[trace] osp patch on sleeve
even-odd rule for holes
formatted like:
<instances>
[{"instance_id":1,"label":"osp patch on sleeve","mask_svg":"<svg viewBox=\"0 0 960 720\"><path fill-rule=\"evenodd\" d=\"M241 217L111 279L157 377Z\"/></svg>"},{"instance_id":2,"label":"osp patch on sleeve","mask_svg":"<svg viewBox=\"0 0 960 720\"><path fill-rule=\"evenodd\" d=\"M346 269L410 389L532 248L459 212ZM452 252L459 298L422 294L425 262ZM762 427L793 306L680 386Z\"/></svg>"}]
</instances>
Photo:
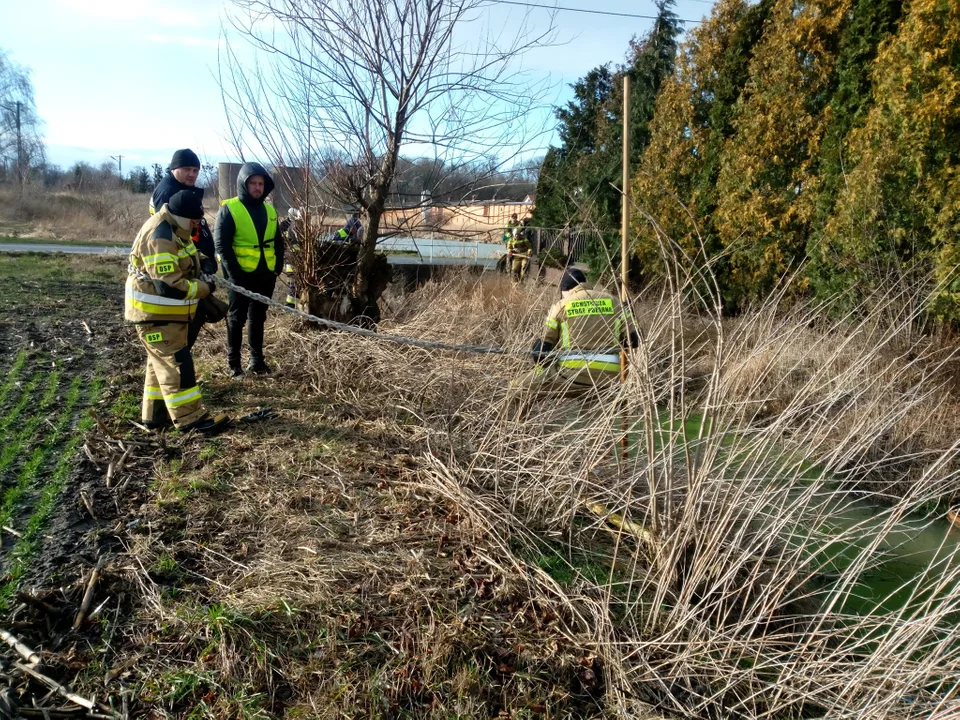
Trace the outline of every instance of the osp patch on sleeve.
<instances>
[{"instance_id":1,"label":"osp patch on sleeve","mask_svg":"<svg viewBox=\"0 0 960 720\"><path fill-rule=\"evenodd\" d=\"M165 274L172 273L175 269L175 265L172 263L161 263L156 266L158 274Z\"/></svg>"},{"instance_id":2,"label":"osp patch on sleeve","mask_svg":"<svg viewBox=\"0 0 960 720\"><path fill-rule=\"evenodd\" d=\"M163 341L162 333L158 332L154 332L145 334L145 339L147 343L158 343Z\"/></svg>"}]
</instances>

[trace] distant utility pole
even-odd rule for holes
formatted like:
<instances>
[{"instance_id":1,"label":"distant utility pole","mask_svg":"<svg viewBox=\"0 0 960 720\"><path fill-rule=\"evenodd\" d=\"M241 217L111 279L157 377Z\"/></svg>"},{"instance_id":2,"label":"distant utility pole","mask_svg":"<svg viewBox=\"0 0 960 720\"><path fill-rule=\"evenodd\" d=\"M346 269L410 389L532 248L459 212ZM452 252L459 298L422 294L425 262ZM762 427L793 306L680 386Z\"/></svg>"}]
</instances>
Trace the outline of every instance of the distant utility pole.
<instances>
[{"instance_id":1,"label":"distant utility pole","mask_svg":"<svg viewBox=\"0 0 960 720\"><path fill-rule=\"evenodd\" d=\"M123 155L119 155L115 156L109 156L118 162L118 175L119 173L121 183L123 182L122 169L122 161Z\"/></svg>"}]
</instances>

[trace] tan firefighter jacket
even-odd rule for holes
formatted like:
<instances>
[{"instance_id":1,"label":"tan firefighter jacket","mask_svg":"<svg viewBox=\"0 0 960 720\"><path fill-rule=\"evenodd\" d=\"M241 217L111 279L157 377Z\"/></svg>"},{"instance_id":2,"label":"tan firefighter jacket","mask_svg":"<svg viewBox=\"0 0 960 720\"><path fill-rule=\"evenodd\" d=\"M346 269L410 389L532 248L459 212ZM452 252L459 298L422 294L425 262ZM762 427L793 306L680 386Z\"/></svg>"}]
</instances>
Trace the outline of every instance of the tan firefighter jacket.
<instances>
[{"instance_id":1,"label":"tan firefighter jacket","mask_svg":"<svg viewBox=\"0 0 960 720\"><path fill-rule=\"evenodd\" d=\"M135 323L169 322L188 323L194 315L199 300L211 294L209 285L200 280L200 255L189 235L189 229L183 231L180 220L189 226L189 222L171 214L166 204L143 225L134 242L130 255L126 287L125 320Z\"/></svg>"},{"instance_id":2,"label":"tan firefighter jacket","mask_svg":"<svg viewBox=\"0 0 960 720\"><path fill-rule=\"evenodd\" d=\"M617 375L620 371L620 348L625 345L629 330L627 323L629 315L615 296L602 291L589 289L582 284L566 292L563 298L553 305L548 313L543 339L557 350L557 364L560 368L580 372L584 381Z\"/></svg>"}]
</instances>

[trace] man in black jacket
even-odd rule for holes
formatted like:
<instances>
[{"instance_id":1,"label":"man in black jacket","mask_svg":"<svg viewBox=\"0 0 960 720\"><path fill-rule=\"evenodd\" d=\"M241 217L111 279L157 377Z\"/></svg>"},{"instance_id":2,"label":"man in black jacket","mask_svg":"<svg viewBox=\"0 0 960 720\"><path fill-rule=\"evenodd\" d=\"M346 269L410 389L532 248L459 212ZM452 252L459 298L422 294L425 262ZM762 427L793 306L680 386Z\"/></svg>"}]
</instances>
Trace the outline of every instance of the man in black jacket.
<instances>
[{"instance_id":1,"label":"man in black jacket","mask_svg":"<svg viewBox=\"0 0 960 720\"><path fill-rule=\"evenodd\" d=\"M190 148L176 150L173 155L167 173L157 185L149 203L149 214L154 216L177 192L184 191L195 194L202 203L205 189L196 185L200 170L200 159ZM195 245L202 255L202 272L213 276L217 271L213 236L205 219L201 219L199 227L193 232L192 238ZM203 309L199 307L190 324L188 331L188 348L193 347L206 320Z\"/></svg>"},{"instance_id":2,"label":"man in black jacket","mask_svg":"<svg viewBox=\"0 0 960 720\"><path fill-rule=\"evenodd\" d=\"M223 202L215 222L214 241L227 279L248 290L269 297L273 294L276 278L284 269L284 244L275 208L264 200L274 189L274 182L262 165L249 161L240 168L237 183L238 196ZM229 371L232 377L239 378L244 374L241 365L241 349L244 327L249 319L248 340L250 351L250 361L246 369L255 374L269 374L271 370L265 361L263 353L264 326L267 309L265 304L250 299L234 291L228 291L230 307L227 322L227 344Z\"/></svg>"},{"instance_id":3,"label":"man in black jacket","mask_svg":"<svg viewBox=\"0 0 960 720\"><path fill-rule=\"evenodd\" d=\"M202 202L204 194L204 188L195 186L197 181L200 170L200 161L196 153L189 149L180 149L174 153L167 173L155 188L149 204L150 215L152 215L166 204L175 193L184 190L195 193ZM204 218L194 240L198 250L209 258L213 258L215 254L213 236Z\"/></svg>"}]
</instances>

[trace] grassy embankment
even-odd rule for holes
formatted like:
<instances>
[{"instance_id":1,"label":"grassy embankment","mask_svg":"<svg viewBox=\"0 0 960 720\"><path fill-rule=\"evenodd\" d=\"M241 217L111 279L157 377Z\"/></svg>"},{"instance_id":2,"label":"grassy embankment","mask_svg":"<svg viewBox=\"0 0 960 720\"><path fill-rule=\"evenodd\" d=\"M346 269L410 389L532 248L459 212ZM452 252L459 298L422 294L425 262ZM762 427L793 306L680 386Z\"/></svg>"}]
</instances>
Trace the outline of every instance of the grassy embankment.
<instances>
[{"instance_id":1,"label":"grassy embankment","mask_svg":"<svg viewBox=\"0 0 960 720\"><path fill-rule=\"evenodd\" d=\"M957 417L949 352L914 333L901 298L890 298L864 319L829 320L821 308L768 306L733 320L712 320L670 294L637 301L635 311L643 339L627 384L581 400L535 404L521 423L507 413L507 386L526 367L524 358L457 356L298 329L285 318L270 317L268 357L278 366L276 376L231 382L221 375L223 327L202 338L197 353L208 405L237 414L264 404L281 414L270 424L240 426L214 441L169 436L117 500L125 514L116 531L125 549L109 571L126 598L123 611L83 634L94 650L76 685L105 698L127 692L135 707L194 717L596 717L649 714L651 706L686 717L946 717L957 710L958 659L952 630L960 601L957 568L945 563L904 581L915 600L890 606L882 596L861 598L855 613L848 602L886 570L902 518L928 518L932 527L956 494ZM515 288L497 278L465 278L427 285L413 296L391 297L384 332L524 350L556 291ZM111 371L110 388L118 412L108 429L135 438L138 369L135 358ZM875 506L874 516L839 528L830 521L854 487ZM868 536L876 540L843 565L835 563L839 550ZM625 460L618 450L624 417L636 442Z\"/></svg>"}]
</instances>

